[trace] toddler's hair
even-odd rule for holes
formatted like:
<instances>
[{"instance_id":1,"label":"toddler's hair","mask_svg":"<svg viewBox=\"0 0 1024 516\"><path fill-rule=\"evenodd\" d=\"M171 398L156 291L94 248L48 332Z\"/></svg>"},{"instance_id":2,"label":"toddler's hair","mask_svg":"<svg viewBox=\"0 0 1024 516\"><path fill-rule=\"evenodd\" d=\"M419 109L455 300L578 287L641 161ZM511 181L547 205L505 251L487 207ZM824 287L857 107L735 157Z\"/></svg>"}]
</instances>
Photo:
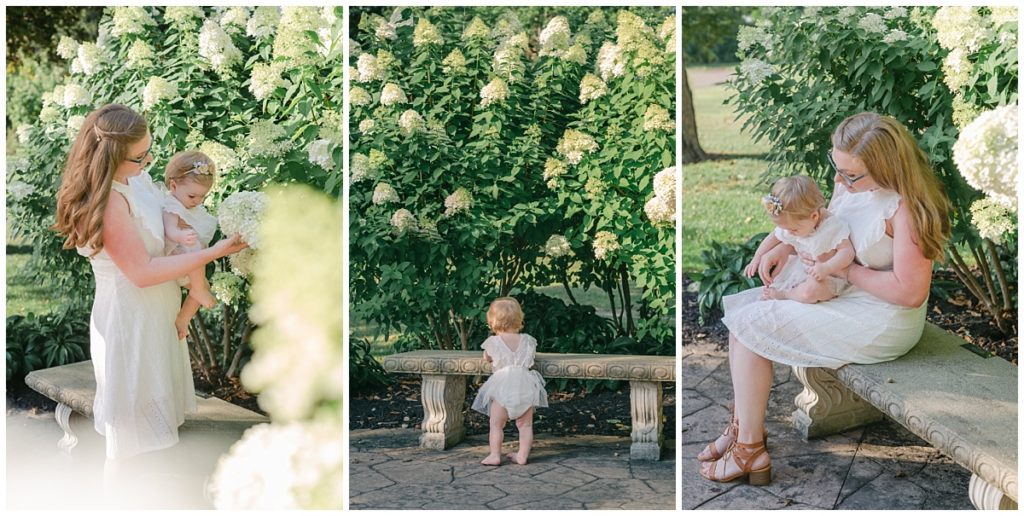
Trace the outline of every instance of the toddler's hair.
<instances>
[{"instance_id":1,"label":"toddler's hair","mask_svg":"<svg viewBox=\"0 0 1024 516\"><path fill-rule=\"evenodd\" d=\"M799 219L805 219L825 206L825 200L823 195L814 180L807 176L799 175L782 178L775 182L771 191L771 195L765 197L764 204L769 213L774 216L781 216L785 215Z\"/></svg>"},{"instance_id":2,"label":"toddler's hair","mask_svg":"<svg viewBox=\"0 0 1024 516\"><path fill-rule=\"evenodd\" d=\"M216 165L207 155L197 150L187 150L175 154L169 161L165 169L164 181L169 188L171 181L181 182L188 180L207 187L212 187L216 171Z\"/></svg>"},{"instance_id":3,"label":"toddler's hair","mask_svg":"<svg viewBox=\"0 0 1024 516\"><path fill-rule=\"evenodd\" d=\"M487 322L489 327L495 332L516 332L522 329L524 316L520 305L517 300L511 297L502 297L492 301L487 313Z\"/></svg>"}]
</instances>

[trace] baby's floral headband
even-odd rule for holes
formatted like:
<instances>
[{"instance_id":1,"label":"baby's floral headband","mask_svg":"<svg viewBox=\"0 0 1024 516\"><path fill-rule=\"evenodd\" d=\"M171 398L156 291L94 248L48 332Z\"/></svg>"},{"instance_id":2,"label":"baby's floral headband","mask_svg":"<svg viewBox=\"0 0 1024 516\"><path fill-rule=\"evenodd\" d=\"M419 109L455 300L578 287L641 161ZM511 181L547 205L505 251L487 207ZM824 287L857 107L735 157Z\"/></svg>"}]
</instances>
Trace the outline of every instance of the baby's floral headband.
<instances>
[{"instance_id":1,"label":"baby's floral headband","mask_svg":"<svg viewBox=\"0 0 1024 516\"><path fill-rule=\"evenodd\" d=\"M762 204L770 215L774 217L780 215L783 210L783 205L780 198L772 194L767 194L762 199Z\"/></svg>"},{"instance_id":2,"label":"baby's floral headband","mask_svg":"<svg viewBox=\"0 0 1024 516\"><path fill-rule=\"evenodd\" d=\"M211 165L207 162L201 161L197 161L192 164L193 166L191 170L186 173L196 175L213 175L213 169Z\"/></svg>"}]
</instances>

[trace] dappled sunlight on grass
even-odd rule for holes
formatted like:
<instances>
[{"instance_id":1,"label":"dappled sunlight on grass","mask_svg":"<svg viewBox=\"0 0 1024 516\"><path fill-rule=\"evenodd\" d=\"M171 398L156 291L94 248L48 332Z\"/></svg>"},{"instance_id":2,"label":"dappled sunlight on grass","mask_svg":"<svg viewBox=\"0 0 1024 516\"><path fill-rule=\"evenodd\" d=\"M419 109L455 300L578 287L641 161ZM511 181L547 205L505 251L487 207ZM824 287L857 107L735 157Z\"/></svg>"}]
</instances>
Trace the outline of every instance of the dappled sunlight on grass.
<instances>
[{"instance_id":1,"label":"dappled sunlight on grass","mask_svg":"<svg viewBox=\"0 0 1024 516\"><path fill-rule=\"evenodd\" d=\"M30 254L6 254L6 278L7 282L6 301L6 316L17 315L24 315L30 313L43 314L51 312L55 306L53 296L49 289L21 275L21 271L30 258Z\"/></svg>"}]
</instances>

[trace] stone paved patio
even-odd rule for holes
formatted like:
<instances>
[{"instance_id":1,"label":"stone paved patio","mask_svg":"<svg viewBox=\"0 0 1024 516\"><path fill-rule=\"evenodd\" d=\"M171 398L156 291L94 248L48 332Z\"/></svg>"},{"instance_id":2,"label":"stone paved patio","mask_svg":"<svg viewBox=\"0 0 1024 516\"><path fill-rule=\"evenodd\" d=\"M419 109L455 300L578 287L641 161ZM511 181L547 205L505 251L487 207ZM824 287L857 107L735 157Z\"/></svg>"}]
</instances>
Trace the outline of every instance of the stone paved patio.
<instances>
[{"instance_id":1,"label":"stone paved patio","mask_svg":"<svg viewBox=\"0 0 1024 516\"><path fill-rule=\"evenodd\" d=\"M895 422L888 420L859 429L811 441L803 441L792 427L793 398L803 389L789 367L777 366L766 421L773 467L773 482L766 487L752 487L744 483L716 484L699 476L696 456L706 443L716 437L729 419L728 403L732 396L726 353L706 344L696 344L683 347L679 397L682 411L681 464L681 509L973 509L967 495L970 473Z\"/></svg>"},{"instance_id":2,"label":"stone paved patio","mask_svg":"<svg viewBox=\"0 0 1024 516\"><path fill-rule=\"evenodd\" d=\"M659 462L633 462L629 460L630 438L597 436L557 437L538 435L528 465L520 466L506 463L499 467L481 466L479 462L487 453L487 435L472 435L452 449L442 451L424 450L418 447L419 430L413 429L352 430L349 437L350 457L349 493L351 509L673 509L675 505L675 451L670 440ZM505 452L513 451L516 445L506 437Z\"/></svg>"}]
</instances>

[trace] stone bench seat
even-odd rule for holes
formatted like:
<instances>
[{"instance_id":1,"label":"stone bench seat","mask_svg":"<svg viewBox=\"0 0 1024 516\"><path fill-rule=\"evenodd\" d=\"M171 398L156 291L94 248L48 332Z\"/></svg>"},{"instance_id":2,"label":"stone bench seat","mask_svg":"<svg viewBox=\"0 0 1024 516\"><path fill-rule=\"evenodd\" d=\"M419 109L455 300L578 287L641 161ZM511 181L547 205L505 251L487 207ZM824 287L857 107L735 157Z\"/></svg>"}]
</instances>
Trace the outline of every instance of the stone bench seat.
<instances>
[{"instance_id":1,"label":"stone bench seat","mask_svg":"<svg viewBox=\"0 0 1024 516\"><path fill-rule=\"evenodd\" d=\"M851 364L835 370L822 368L793 368L805 390L796 398L797 410L793 413L794 425L806 438L832 434L890 417L973 473L968 494L975 507L981 509L1016 509L1018 496L1017 447L1018 425L1017 397L1018 393L1017 367L998 356L985 358L964 348L965 342L958 337L931 324L926 324L921 340L909 353L894 361L869 365Z\"/></svg>"},{"instance_id":2,"label":"stone bench seat","mask_svg":"<svg viewBox=\"0 0 1024 516\"><path fill-rule=\"evenodd\" d=\"M69 421L73 411L93 420L93 404L96 392L95 375L91 360L30 372L25 379L26 386L57 402L55 418L65 434L58 442L58 448L69 453L78 444L78 438L71 429ZM192 426L215 423L219 425L230 424L246 426L270 421L267 417L217 398L205 398L197 397L197 412L185 414L186 424Z\"/></svg>"},{"instance_id":3,"label":"stone bench seat","mask_svg":"<svg viewBox=\"0 0 1024 516\"><path fill-rule=\"evenodd\" d=\"M661 356L579 354L536 353L534 368L546 379L555 378L617 380L630 382L631 417L632 422L630 460L659 460L663 443L662 382L675 382L675 358ZM422 447L441 450L446 449L461 441L465 436L463 412L466 389L466 376L489 375L492 368L479 351L439 351L422 350L385 356L383 362L384 369L391 373L422 374L423 433L419 441Z\"/></svg>"}]
</instances>

